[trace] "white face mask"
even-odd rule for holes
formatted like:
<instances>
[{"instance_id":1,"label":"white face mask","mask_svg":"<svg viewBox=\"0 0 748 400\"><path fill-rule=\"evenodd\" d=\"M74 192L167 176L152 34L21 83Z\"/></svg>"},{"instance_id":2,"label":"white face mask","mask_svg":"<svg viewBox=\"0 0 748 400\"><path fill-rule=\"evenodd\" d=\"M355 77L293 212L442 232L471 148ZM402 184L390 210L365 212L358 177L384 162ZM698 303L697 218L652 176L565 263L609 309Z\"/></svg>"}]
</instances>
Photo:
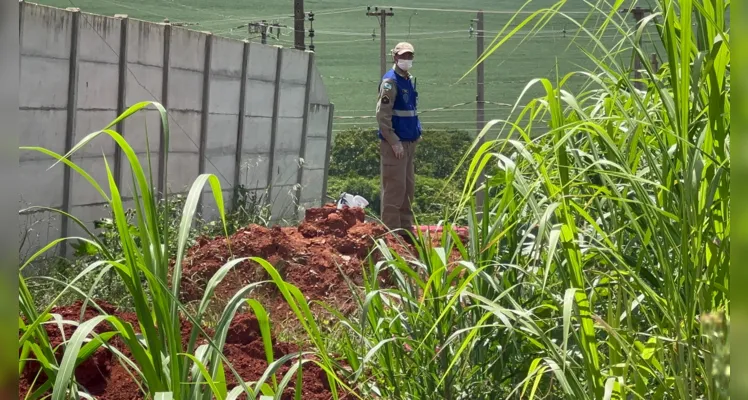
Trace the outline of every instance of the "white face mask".
<instances>
[{"instance_id":1,"label":"white face mask","mask_svg":"<svg viewBox=\"0 0 748 400\"><path fill-rule=\"evenodd\" d=\"M397 65L400 69L404 71L408 71L411 67L412 69L413 60L409 60L401 59L397 61Z\"/></svg>"}]
</instances>

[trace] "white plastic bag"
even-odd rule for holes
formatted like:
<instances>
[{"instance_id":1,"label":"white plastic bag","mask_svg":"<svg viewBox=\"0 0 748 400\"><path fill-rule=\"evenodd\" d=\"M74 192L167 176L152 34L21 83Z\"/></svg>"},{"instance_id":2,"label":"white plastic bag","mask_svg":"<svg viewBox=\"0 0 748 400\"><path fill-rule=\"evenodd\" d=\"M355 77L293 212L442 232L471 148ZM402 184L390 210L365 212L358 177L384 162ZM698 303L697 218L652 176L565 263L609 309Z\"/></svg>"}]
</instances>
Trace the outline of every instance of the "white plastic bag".
<instances>
[{"instance_id":1,"label":"white plastic bag","mask_svg":"<svg viewBox=\"0 0 748 400\"><path fill-rule=\"evenodd\" d=\"M337 208L341 210L344 206L360 208L365 208L370 203L366 199L361 196L357 195L353 195L348 193L343 192L340 197L337 203Z\"/></svg>"}]
</instances>

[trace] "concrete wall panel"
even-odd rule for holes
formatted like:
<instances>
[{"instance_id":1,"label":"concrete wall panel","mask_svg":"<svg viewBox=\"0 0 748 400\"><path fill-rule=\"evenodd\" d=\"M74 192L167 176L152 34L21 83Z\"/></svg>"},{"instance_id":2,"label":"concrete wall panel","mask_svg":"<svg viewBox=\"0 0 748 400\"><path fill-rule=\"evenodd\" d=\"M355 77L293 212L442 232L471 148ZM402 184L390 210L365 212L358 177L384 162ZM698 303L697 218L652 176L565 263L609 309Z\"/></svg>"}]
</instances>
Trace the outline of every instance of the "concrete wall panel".
<instances>
[{"instance_id":1,"label":"concrete wall panel","mask_svg":"<svg viewBox=\"0 0 748 400\"><path fill-rule=\"evenodd\" d=\"M310 169L323 169L325 168L327 141L323 138L308 138L304 158L306 167Z\"/></svg>"},{"instance_id":2,"label":"concrete wall panel","mask_svg":"<svg viewBox=\"0 0 748 400\"><path fill-rule=\"evenodd\" d=\"M251 116L273 117L273 105L275 93L275 85L271 82L252 80L248 80L246 91L246 104L245 115Z\"/></svg>"},{"instance_id":3,"label":"concrete wall panel","mask_svg":"<svg viewBox=\"0 0 748 400\"><path fill-rule=\"evenodd\" d=\"M21 55L41 56L51 58L68 58L70 53L72 26L72 14L64 10L45 6L26 4L21 8L23 15L23 25L21 33Z\"/></svg>"},{"instance_id":4,"label":"concrete wall panel","mask_svg":"<svg viewBox=\"0 0 748 400\"><path fill-rule=\"evenodd\" d=\"M199 153L201 113L198 111L192 111L170 110L169 115L169 124L170 136L169 151L176 152L192 152Z\"/></svg>"},{"instance_id":5,"label":"concrete wall panel","mask_svg":"<svg viewBox=\"0 0 748 400\"><path fill-rule=\"evenodd\" d=\"M53 207L58 208L62 206L63 202L62 198L64 182L63 177L63 164L59 164L50 169L56 161L50 157L47 161L20 161L19 166L19 176L24 177L33 177L33 179L19 179L18 191L22 202L29 205Z\"/></svg>"},{"instance_id":6,"label":"concrete wall panel","mask_svg":"<svg viewBox=\"0 0 748 400\"><path fill-rule=\"evenodd\" d=\"M322 104L326 105L330 103L329 99L325 85L316 65L315 64L312 74L310 96L310 104Z\"/></svg>"},{"instance_id":7,"label":"concrete wall panel","mask_svg":"<svg viewBox=\"0 0 748 400\"><path fill-rule=\"evenodd\" d=\"M243 144L242 148L244 153L268 153L270 150L272 118L258 117L247 117L245 121L243 139Z\"/></svg>"},{"instance_id":8,"label":"concrete wall panel","mask_svg":"<svg viewBox=\"0 0 748 400\"><path fill-rule=\"evenodd\" d=\"M281 62L281 82L284 83L300 85L302 86L306 85L307 73L307 69L310 53L289 49L282 49L283 54Z\"/></svg>"},{"instance_id":9,"label":"concrete wall panel","mask_svg":"<svg viewBox=\"0 0 748 400\"><path fill-rule=\"evenodd\" d=\"M278 121L277 137L275 146L276 152L286 153L290 152L296 155L298 159L301 143L303 126L303 118L279 118Z\"/></svg>"},{"instance_id":10,"label":"concrete wall panel","mask_svg":"<svg viewBox=\"0 0 748 400\"><path fill-rule=\"evenodd\" d=\"M239 101L241 82L240 78L227 77L213 74L210 83L210 113L227 114L238 116L239 108Z\"/></svg>"},{"instance_id":11,"label":"concrete wall panel","mask_svg":"<svg viewBox=\"0 0 748 400\"><path fill-rule=\"evenodd\" d=\"M279 51L278 47L262 45L257 43L251 43L250 47L248 63L248 79L270 82L274 82L276 73L276 68L277 58Z\"/></svg>"},{"instance_id":12,"label":"concrete wall panel","mask_svg":"<svg viewBox=\"0 0 748 400\"><path fill-rule=\"evenodd\" d=\"M92 61L102 63L110 63L116 66L119 60L121 27L121 20L115 18L94 14L82 13L80 17L80 41L79 54L80 60Z\"/></svg>"},{"instance_id":13,"label":"concrete wall panel","mask_svg":"<svg viewBox=\"0 0 748 400\"><path fill-rule=\"evenodd\" d=\"M285 118L289 117L302 118L304 113L305 91L305 87L293 84L281 83L280 86L279 101L280 99L279 108L279 117Z\"/></svg>"},{"instance_id":14,"label":"concrete wall panel","mask_svg":"<svg viewBox=\"0 0 748 400\"><path fill-rule=\"evenodd\" d=\"M294 217L295 211L293 193L295 193L293 186L275 186L271 188L270 196L270 200L272 204L271 213L271 219L277 222L277 221Z\"/></svg>"},{"instance_id":15,"label":"concrete wall panel","mask_svg":"<svg viewBox=\"0 0 748 400\"><path fill-rule=\"evenodd\" d=\"M22 89L19 94L19 103L21 108L50 108L65 109L67 105L69 59L56 59L22 56L20 63L20 82L22 82Z\"/></svg>"},{"instance_id":16,"label":"concrete wall panel","mask_svg":"<svg viewBox=\"0 0 748 400\"><path fill-rule=\"evenodd\" d=\"M213 74L229 77L241 78L244 43L229 39L218 37L214 37L212 47L211 70Z\"/></svg>"},{"instance_id":17,"label":"concrete wall panel","mask_svg":"<svg viewBox=\"0 0 748 400\"><path fill-rule=\"evenodd\" d=\"M164 26L161 24L156 24L138 20L130 19L128 29L128 62L159 67L163 65L164 33Z\"/></svg>"},{"instance_id":18,"label":"concrete wall panel","mask_svg":"<svg viewBox=\"0 0 748 400\"><path fill-rule=\"evenodd\" d=\"M216 156L210 157L210 163L206 162L205 169L205 173L210 173L215 175L221 183L222 190L228 190L233 187L235 155L227 156L228 155ZM209 188L205 190L210 190Z\"/></svg>"},{"instance_id":19,"label":"concrete wall panel","mask_svg":"<svg viewBox=\"0 0 748 400\"><path fill-rule=\"evenodd\" d=\"M143 101L153 101L162 102L162 80L163 74L161 66L149 66L130 62L127 67L126 80L126 106L130 106Z\"/></svg>"},{"instance_id":20,"label":"concrete wall panel","mask_svg":"<svg viewBox=\"0 0 748 400\"><path fill-rule=\"evenodd\" d=\"M200 111L202 107L203 85L203 77L202 68L198 71L178 69L172 65L169 74L169 101L168 105L170 110L183 110Z\"/></svg>"},{"instance_id":21,"label":"concrete wall panel","mask_svg":"<svg viewBox=\"0 0 748 400\"><path fill-rule=\"evenodd\" d=\"M206 155L210 156L228 156L235 157L236 152L238 121L236 115L210 114L208 122L208 133L206 141Z\"/></svg>"},{"instance_id":22,"label":"concrete wall panel","mask_svg":"<svg viewBox=\"0 0 748 400\"><path fill-rule=\"evenodd\" d=\"M269 164L269 158L267 154L243 154L242 162L240 166L240 177L239 184L249 188L264 189L268 187L268 182L267 180Z\"/></svg>"},{"instance_id":23,"label":"concrete wall panel","mask_svg":"<svg viewBox=\"0 0 748 400\"><path fill-rule=\"evenodd\" d=\"M273 179L272 184L273 186L280 185L294 185L297 181L297 176L299 169L299 159L298 154L284 154L280 153L275 155L273 170Z\"/></svg>"},{"instance_id":24,"label":"concrete wall panel","mask_svg":"<svg viewBox=\"0 0 748 400\"><path fill-rule=\"evenodd\" d=\"M177 69L184 69L196 71L203 71L205 62L205 45L207 36L201 32L186 29L179 27L172 27L171 41L170 46L170 67Z\"/></svg>"},{"instance_id":25,"label":"concrete wall panel","mask_svg":"<svg viewBox=\"0 0 748 400\"><path fill-rule=\"evenodd\" d=\"M118 71L119 69L117 64L108 64L96 63L85 61L80 61L78 67L77 103L79 108L88 109L107 109L116 110L117 106L117 92L110 89L112 85L116 86L118 81Z\"/></svg>"},{"instance_id":26,"label":"concrete wall panel","mask_svg":"<svg viewBox=\"0 0 748 400\"><path fill-rule=\"evenodd\" d=\"M319 169L313 170L305 169L303 174L302 185L302 200L305 202L312 201L321 199L323 194L322 192L324 181L324 169Z\"/></svg>"},{"instance_id":27,"label":"concrete wall panel","mask_svg":"<svg viewBox=\"0 0 748 400\"><path fill-rule=\"evenodd\" d=\"M62 155L65 153L65 134L66 114L66 110L41 110L37 109L25 110L19 110L19 146L39 146ZM41 160L45 161L52 160L50 156L36 151L20 150L20 161L35 160Z\"/></svg>"},{"instance_id":28,"label":"concrete wall panel","mask_svg":"<svg viewBox=\"0 0 748 400\"><path fill-rule=\"evenodd\" d=\"M310 104L308 114L307 137L320 137L326 139L327 135L329 118L329 105Z\"/></svg>"},{"instance_id":29,"label":"concrete wall panel","mask_svg":"<svg viewBox=\"0 0 748 400\"><path fill-rule=\"evenodd\" d=\"M188 192L199 173L198 168L199 155L196 153L170 153L167 162L167 172L168 180L167 185L170 192Z\"/></svg>"}]
</instances>

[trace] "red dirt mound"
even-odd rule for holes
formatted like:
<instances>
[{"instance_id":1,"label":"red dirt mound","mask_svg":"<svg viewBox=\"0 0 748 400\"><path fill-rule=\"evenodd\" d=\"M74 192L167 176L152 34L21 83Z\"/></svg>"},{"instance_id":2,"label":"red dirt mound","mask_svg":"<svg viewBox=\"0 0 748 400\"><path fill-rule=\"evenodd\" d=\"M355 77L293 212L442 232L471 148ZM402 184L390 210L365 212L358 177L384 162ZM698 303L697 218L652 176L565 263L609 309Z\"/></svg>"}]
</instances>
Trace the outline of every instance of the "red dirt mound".
<instances>
[{"instance_id":1,"label":"red dirt mound","mask_svg":"<svg viewBox=\"0 0 748 400\"><path fill-rule=\"evenodd\" d=\"M322 300L345 313L353 307L352 295L340 270L356 284L362 284L362 264L371 252L375 239L383 237L389 246L396 248L403 254L405 243L391 235L384 235L386 231L381 225L365 221L364 210L357 208L337 209L333 204L324 207L308 209L303 222L297 227L266 227L251 225L237 232L229 238L230 252L226 238L199 239L197 245L189 250L183 263L184 282L182 291L185 301L200 300L207 282L230 258L259 257L270 262L287 281L298 287L309 300ZM263 268L253 262L245 261L235 267L216 290L215 299L219 302L228 299L244 286L268 278ZM282 297L275 293L272 284L260 290L264 304L274 315L273 321L278 317L290 317L290 312Z\"/></svg>"},{"instance_id":2,"label":"red dirt mound","mask_svg":"<svg viewBox=\"0 0 748 400\"><path fill-rule=\"evenodd\" d=\"M93 356L77 367L75 374L78 384L98 400L140 400L145 398L130 373L108 349L100 348ZM257 381L268 367L258 322L253 315L246 314L237 314L233 320L227 335L224 353L230 363L245 382ZM66 323L61 328L55 323L44 325L53 346L58 346L72 335L75 329L71 321L84 321L100 314L89 306L86 310L83 319L79 319L82 303L78 302L72 305L51 310L53 314L59 314ZM303 373L302 398L306 400L319 400L331 398L326 376L323 371L313 363L306 363L302 368ZM44 373L39 374L39 364L35 361L28 361L26 368L19 378L19 397L24 398L31 389L40 387L46 379ZM274 359L299 351L294 344L278 342L273 338ZM135 330L139 331L137 320L133 314L116 312L112 306L99 303L107 314L115 315L132 324ZM182 338L184 343L188 343L191 324L186 321L182 321ZM227 383L229 388L236 386L237 382L230 370L226 368ZM130 354L121 341L114 339L111 344L126 355ZM284 390L283 399L293 399L295 389L291 387ZM98 334L111 330L109 324L102 324L95 329ZM288 370L289 366L285 364L277 375L279 380ZM61 346L57 355L59 360L62 356ZM35 359L33 352L27 359Z\"/></svg>"}]
</instances>

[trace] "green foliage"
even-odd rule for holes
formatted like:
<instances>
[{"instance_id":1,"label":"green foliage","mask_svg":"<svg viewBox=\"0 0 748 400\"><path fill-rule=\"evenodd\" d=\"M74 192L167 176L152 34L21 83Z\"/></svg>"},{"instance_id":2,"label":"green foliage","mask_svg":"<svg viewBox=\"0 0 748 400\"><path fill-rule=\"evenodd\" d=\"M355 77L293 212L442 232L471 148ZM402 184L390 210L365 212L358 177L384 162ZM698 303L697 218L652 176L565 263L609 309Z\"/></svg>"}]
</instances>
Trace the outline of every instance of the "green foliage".
<instances>
[{"instance_id":1,"label":"green foliage","mask_svg":"<svg viewBox=\"0 0 748 400\"><path fill-rule=\"evenodd\" d=\"M391 399L437 398L450 400L515 398L612 399L726 399L729 382L730 236L730 56L724 2L659 0L648 25L657 24L656 45L664 50L665 62L655 70L638 44L637 29L621 22L622 3L598 2L601 11L589 17L618 30L624 39L610 47L597 40L602 31L579 31L594 44L585 50L596 68L527 83L544 94L518 101L517 114L508 123L492 120L480 134L486 141L470 160L465 194L455 208L469 213L468 239L464 246L449 233L435 250L422 240L416 255L397 254L379 241L381 261L368 269L359 318L341 318L339 336L333 338L353 370L349 377L367 392ZM501 37L540 30L565 2L560 0L556 7L519 18ZM631 49L644 60L640 90L630 76ZM489 192L483 209L475 208L476 191ZM486 59L507 44L498 38L487 51ZM581 89L570 84L575 77L587 79ZM394 288L380 285L384 274L394 282ZM453 249L459 253L459 262L448 262ZM489 177L481 186L476 183L483 170ZM503 130L489 138L497 126Z\"/></svg>"},{"instance_id":2,"label":"green foliage","mask_svg":"<svg viewBox=\"0 0 748 400\"><path fill-rule=\"evenodd\" d=\"M329 177L342 177L357 176L369 178L380 176L380 141L375 131L360 129L351 129L339 133L335 136L331 151ZM455 172L455 168L468 151L472 144L473 140L467 132L458 130L432 130L426 129L423 134L423 138L417 145L415 162L417 175L433 178L447 179ZM463 166L457 173L456 180L464 179L468 166Z\"/></svg>"},{"instance_id":3,"label":"green foliage","mask_svg":"<svg viewBox=\"0 0 748 400\"><path fill-rule=\"evenodd\" d=\"M333 177L344 177L355 176L367 178L371 178L380 175L379 140L375 132L370 130L358 129L350 129L336 134L331 148L329 169L328 176Z\"/></svg>"}]
</instances>

